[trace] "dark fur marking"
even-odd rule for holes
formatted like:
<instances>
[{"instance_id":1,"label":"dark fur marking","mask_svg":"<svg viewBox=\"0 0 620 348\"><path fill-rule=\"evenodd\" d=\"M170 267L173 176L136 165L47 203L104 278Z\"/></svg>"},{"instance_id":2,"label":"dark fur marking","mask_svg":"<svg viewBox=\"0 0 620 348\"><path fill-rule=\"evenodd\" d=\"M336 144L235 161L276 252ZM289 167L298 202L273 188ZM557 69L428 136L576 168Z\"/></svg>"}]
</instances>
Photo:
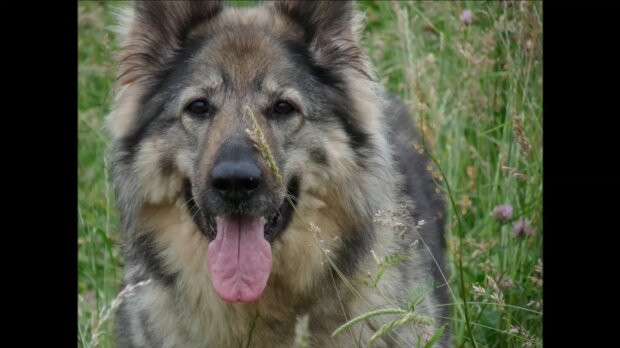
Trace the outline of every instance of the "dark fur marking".
<instances>
[{"instance_id":1,"label":"dark fur marking","mask_svg":"<svg viewBox=\"0 0 620 348\"><path fill-rule=\"evenodd\" d=\"M123 348L133 347L131 340L133 330L130 318L126 309L126 303L122 302L119 307L116 314L114 319L115 323L114 328L114 335L116 339L116 343L118 347L125 347Z\"/></svg>"},{"instance_id":2,"label":"dark fur marking","mask_svg":"<svg viewBox=\"0 0 620 348\"><path fill-rule=\"evenodd\" d=\"M345 132L347 133L350 145L360 159L364 159L368 156L362 151L369 147L370 135L362 131L352 120L350 108L347 106L351 104L346 96L342 96L342 104L333 105L333 112L340 120ZM363 162L358 161L358 164L363 167Z\"/></svg>"},{"instance_id":3,"label":"dark fur marking","mask_svg":"<svg viewBox=\"0 0 620 348\"><path fill-rule=\"evenodd\" d=\"M162 133L176 123L178 119L169 119L171 118L161 119L157 118L158 114L156 114L138 127L134 133L119 139L119 143L125 154L121 159L125 163L131 163L135 158L135 156L139 149L139 145L143 142L143 140L151 136Z\"/></svg>"},{"instance_id":4,"label":"dark fur marking","mask_svg":"<svg viewBox=\"0 0 620 348\"><path fill-rule=\"evenodd\" d=\"M328 167L329 165L328 159L325 151L321 148L315 148L310 151L309 156L312 161L325 167Z\"/></svg>"},{"instance_id":5,"label":"dark fur marking","mask_svg":"<svg viewBox=\"0 0 620 348\"><path fill-rule=\"evenodd\" d=\"M192 186L190 180L186 179L183 184L183 190L184 194L185 202L188 208L188 211L194 222L199 228L199 230L209 238L213 238L204 232L209 231L209 228L203 220L204 215L200 213L200 209L199 209L195 200L192 193Z\"/></svg>"},{"instance_id":6,"label":"dark fur marking","mask_svg":"<svg viewBox=\"0 0 620 348\"><path fill-rule=\"evenodd\" d=\"M176 281L177 274L166 272L160 255L160 251L155 244L152 235L147 232L134 239L131 245L131 249L128 254L130 261L136 260L138 264L143 264L146 268L148 274L166 286L173 287Z\"/></svg>"},{"instance_id":7,"label":"dark fur marking","mask_svg":"<svg viewBox=\"0 0 620 348\"><path fill-rule=\"evenodd\" d=\"M155 337L148 320L149 316L147 312L144 310L139 313L140 326L141 324L142 329L145 336L145 340L148 345L152 347L157 347L162 346L162 342Z\"/></svg>"},{"instance_id":8,"label":"dark fur marking","mask_svg":"<svg viewBox=\"0 0 620 348\"><path fill-rule=\"evenodd\" d=\"M350 145L360 159L367 157L364 152L369 146L370 135L364 132L354 121L350 99L345 88L345 84L343 78L334 71L316 64L308 49L300 43L288 40L283 42L283 47L289 52L289 56L300 66L306 67L308 71L322 86L327 91L331 91L330 104L326 106L331 108L332 112L338 119L349 139ZM361 161L357 164L364 164Z\"/></svg>"},{"instance_id":9,"label":"dark fur marking","mask_svg":"<svg viewBox=\"0 0 620 348\"><path fill-rule=\"evenodd\" d=\"M253 88L256 93L260 93L262 90L262 86L265 76L265 74L261 72L256 75L252 82Z\"/></svg>"},{"instance_id":10,"label":"dark fur marking","mask_svg":"<svg viewBox=\"0 0 620 348\"><path fill-rule=\"evenodd\" d=\"M265 231L266 239L271 243L280 233L284 232L290 223L293 214L299 200L300 186L299 178L293 177L287 186L287 190L286 194L291 196L290 201L287 197L281 206L278 213L279 217L275 225L268 224Z\"/></svg>"},{"instance_id":11,"label":"dark fur marking","mask_svg":"<svg viewBox=\"0 0 620 348\"><path fill-rule=\"evenodd\" d=\"M230 76L226 71L220 69L219 72L222 79L222 84L225 91L230 91L234 90L234 85Z\"/></svg>"},{"instance_id":12,"label":"dark fur marking","mask_svg":"<svg viewBox=\"0 0 620 348\"><path fill-rule=\"evenodd\" d=\"M160 158L159 165L161 175L164 176L168 177L172 175L174 171L175 165L172 157L165 155Z\"/></svg>"},{"instance_id":13,"label":"dark fur marking","mask_svg":"<svg viewBox=\"0 0 620 348\"><path fill-rule=\"evenodd\" d=\"M321 84L339 91L344 95L344 80L333 71L316 63L311 53L306 46L298 42L289 40L286 40L281 42L283 48L288 52L290 57L301 67L305 67L311 75L317 79Z\"/></svg>"},{"instance_id":14,"label":"dark fur marking","mask_svg":"<svg viewBox=\"0 0 620 348\"><path fill-rule=\"evenodd\" d=\"M127 156L123 158L126 162L130 162L134 159L140 143L147 137L158 132L162 132L177 122L178 118L174 117L170 118L160 119L162 114L167 100L170 100L177 91L172 86L180 86L181 82L188 72L189 66L181 63L191 58L205 43L195 39L186 41L169 63L169 68L165 68L150 77L145 84L146 92L138 101L139 118L134 129L130 133L119 140L122 147L126 152Z\"/></svg>"},{"instance_id":15,"label":"dark fur marking","mask_svg":"<svg viewBox=\"0 0 620 348\"><path fill-rule=\"evenodd\" d=\"M336 266L345 277L350 278L357 270L359 261L368 256L371 248L375 241L375 236L372 227L366 227L361 224L355 228L341 235L342 241L342 246L338 249L335 252L334 262ZM332 267L331 271L333 276L337 281L341 281L340 277ZM331 282L331 277L327 280Z\"/></svg>"},{"instance_id":16,"label":"dark fur marking","mask_svg":"<svg viewBox=\"0 0 620 348\"><path fill-rule=\"evenodd\" d=\"M192 38L183 41L181 45L170 59L166 66L161 68L157 73L153 75L150 83L146 85L148 92L141 99L141 104L149 101L157 94L166 89L166 86L175 85L179 85L185 80L186 74L191 73L189 64L182 64L190 59L205 46L205 41L198 38Z\"/></svg>"}]
</instances>

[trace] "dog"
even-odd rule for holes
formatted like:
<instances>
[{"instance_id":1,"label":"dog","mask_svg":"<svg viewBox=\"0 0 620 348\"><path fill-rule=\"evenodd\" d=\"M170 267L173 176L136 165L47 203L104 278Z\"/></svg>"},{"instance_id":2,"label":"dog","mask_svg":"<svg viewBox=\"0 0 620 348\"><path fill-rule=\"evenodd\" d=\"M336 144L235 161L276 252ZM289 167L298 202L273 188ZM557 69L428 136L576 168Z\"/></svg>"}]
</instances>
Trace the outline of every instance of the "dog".
<instances>
[{"instance_id":1,"label":"dog","mask_svg":"<svg viewBox=\"0 0 620 348\"><path fill-rule=\"evenodd\" d=\"M133 286L132 295L125 297L116 314L115 334L118 347L291 347L304 331L309 346L342 347L365 346L382 326L402 316L380 314L333 334L345 322L370 311L407 307L427 320L412 321L372 339L372 346L416 346L436 334L449 315L446 287L444 224L446 212L443 199L430 172L431 161L412 144L423 144L404 103L388 95L379 85L359 40L362 18L351 1L279 1L262 3L252 8L232 8L218 1L184 2L137 1L121 13L120 29L122 39L114 104L108 121L113 140L110 150L111 174L121 219L125 267L123 286ZM449 346L448 329L435 346Z\"/></svg>"}]
</instances>

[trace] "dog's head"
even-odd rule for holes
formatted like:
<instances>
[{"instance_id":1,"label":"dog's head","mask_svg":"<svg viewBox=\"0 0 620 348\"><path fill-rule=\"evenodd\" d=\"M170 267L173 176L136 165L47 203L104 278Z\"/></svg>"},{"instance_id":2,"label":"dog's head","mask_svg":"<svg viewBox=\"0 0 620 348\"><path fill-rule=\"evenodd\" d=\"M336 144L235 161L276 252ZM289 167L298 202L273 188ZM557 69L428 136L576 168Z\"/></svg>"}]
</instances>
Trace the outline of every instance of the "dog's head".
<instances>
[{"instance_id":1,"label":"dog's head","mask_svg":"<svg viewBox=\"0 0 620 348\"><path fill-rule=\"evenodd\" d=\"M116 140L114 174L120 203L125 211L137 211L144 204L163 204L183 200L185 208L208 241L208 266L213 285L221 298L229 302L253 302L261 296L271 270L273 241L286 231L298 202L308 190L320 191L325 196L334 195L326 190L346 191L359 169L373 164L368 162L372 148L373 115L377 113L367 65L356 34L354 4L348 1L318 2L277 1L249 9L226 8L218 1L188 2L158 2L136 1L126 23L123 47L120 53L119 93L113 113L111 126Z\"/></svg>"}]
</instances>

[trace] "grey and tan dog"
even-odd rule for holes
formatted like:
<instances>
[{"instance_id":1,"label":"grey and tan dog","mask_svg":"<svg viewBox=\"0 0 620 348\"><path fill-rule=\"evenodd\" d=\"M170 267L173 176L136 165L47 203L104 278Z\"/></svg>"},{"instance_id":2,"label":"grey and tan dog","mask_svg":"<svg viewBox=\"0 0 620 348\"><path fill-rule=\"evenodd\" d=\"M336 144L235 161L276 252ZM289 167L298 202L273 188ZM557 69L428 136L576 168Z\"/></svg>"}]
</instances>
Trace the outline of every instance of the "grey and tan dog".
<instances>
[{"instance_id":1,"label":"grey and tan dog","mask_svg":"<svg viewBox=\"0 0 620 348\"><path fill-rule=\"evenodd\" d=\"M125 286L151 279L123 302L117 315L116 331L118 347L241 347L250 340L253 347L292 347L299 318L306 317L310 346L325 347L367 346L369 338L394 316L377 316L333 337L332 332L348 320L372 310L407 306L415 289L427 291L414 310L435 320L429 324L416 323L405 325L375 341L373 346L415 346L418 340L432 336L448 317L444 257L444 203L427 168L430 161L411 146L418 137L403 103L386 96L376 80L358 38L360 18L352 2L281 1L264 3L254 8L230 8L217 1L187 2L137 2L122 14L121 29L123 36L116 98L109 124L114 137L111 171L124 231ZM383 271L384 259L400 259ZM449 346L447 329L438 346Z\"/></svg>"}]
</instances>

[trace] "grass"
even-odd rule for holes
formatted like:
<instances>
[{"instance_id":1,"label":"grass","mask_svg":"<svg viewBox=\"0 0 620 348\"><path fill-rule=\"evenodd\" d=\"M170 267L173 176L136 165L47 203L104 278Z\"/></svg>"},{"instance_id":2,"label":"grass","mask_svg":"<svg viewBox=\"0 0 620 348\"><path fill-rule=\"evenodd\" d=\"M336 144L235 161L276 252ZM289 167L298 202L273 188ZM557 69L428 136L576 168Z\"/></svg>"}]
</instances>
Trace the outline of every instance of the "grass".
<instances>
[{"instance_id":1,"label":"grass","mask_svg":"<svg viewBox=\"0 0 620 348\"><path fill-rule=\"evenodd\" d=\"M448 238L451 271L450 286L455 304L450 327L455 347L504 347L541 346L542 331L542 5L538 2L519 3L481 2L409 2L365 1L358 6L368 17L363 40L383 85L391 92L409 102L415 121L424 133L424 144L412 144L412 150L431 151L438 165L430 168L435 176L444 179L442 187L453 199L454 205L448 216ZM98 347L113 347L109 322L99 323L119 292L123 263L120 253L119 223L107 178L105 156L109 137L104 126L104 118L109 111L115 64L112 55L119 45L110 29L114 23L112 13L118 2L78 2L78 112L78 277L78 346L93 347L93 332L99 327ZM511 204L514 214L508 221L497 221L491 212L499 204ZM518 219L528 219L536 233L532 236L514 234L513 225ZM458 18L465 9L473 11L473 22L468 26Z\"/></svg>"}]
</instances>

